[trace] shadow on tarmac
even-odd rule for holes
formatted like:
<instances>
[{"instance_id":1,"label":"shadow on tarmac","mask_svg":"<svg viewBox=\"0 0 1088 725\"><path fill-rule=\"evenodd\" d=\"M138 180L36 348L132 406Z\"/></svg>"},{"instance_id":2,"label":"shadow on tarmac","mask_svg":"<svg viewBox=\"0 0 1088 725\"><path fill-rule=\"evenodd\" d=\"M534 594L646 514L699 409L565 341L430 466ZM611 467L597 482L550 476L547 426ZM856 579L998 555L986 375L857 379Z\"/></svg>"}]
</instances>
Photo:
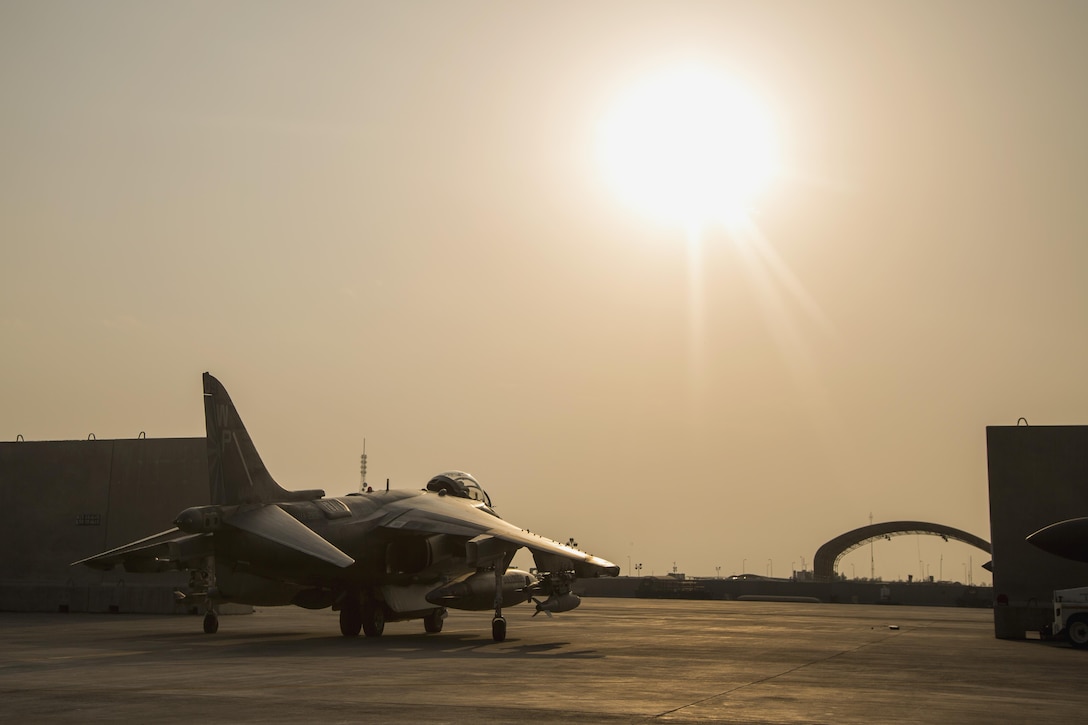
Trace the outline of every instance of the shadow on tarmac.
<instances>
[{"instance_id":1,"label":"shadow on tarmac","mask_svg":"<svg viewBox=\"0 0 1088 725\"><path fill-rule=\"evenodd\" d=\"M519 644L519 638L509 637L501 644L483 636L456 633L418 634L386 634L379 638L345 637L339 635L315 636L305 631L221 632L212 635L200 632L138 633L129 638L129 643L145 649L155 649L155 641L171 647L175 657L179 646L195 658L220 657L305 657L335 655L359 657L430 657L469 654L482 657L583 659L604 658L604 654L592 649L569 650L570 641L538 642Z\"/></svg>"}]
</instances>

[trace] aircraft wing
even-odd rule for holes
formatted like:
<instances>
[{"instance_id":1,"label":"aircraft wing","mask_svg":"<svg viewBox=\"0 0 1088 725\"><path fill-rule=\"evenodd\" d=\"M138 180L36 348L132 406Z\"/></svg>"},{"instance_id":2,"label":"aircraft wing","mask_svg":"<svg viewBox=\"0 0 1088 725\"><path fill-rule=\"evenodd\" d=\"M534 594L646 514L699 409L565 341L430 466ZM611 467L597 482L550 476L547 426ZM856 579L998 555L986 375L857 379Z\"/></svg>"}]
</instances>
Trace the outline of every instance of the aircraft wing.
<instances>
[{"instance_id":1,"label":"aircraft wing","mask_svg":"<svg viewBox=\"0 0 1088 725\"><path fill-rule=\"evenodd\" d=\"M562 565L563 560L570 561L577 577L619 576L620 567L609 561L536 534L508 525L509 529L489 532L492 536L525 547L531 551L539 569L546 571L554 571Z\"/></svg>"},{"instance_id":2,"label":"aircraft wing","mask_svg":"<svg viewBox=\"0 0 1088 725\"><path fill-rule=\"evenodd\" d=\"M229 525L341 568L351 566L356 561L276 505L272 504L240 509L225 521Z\"/></svg>"},{"instance_id":3,"label":"aircraft wing","mask_svg":"<svg viewBox=\"0 0 1088 725\"><path fill-rule=\"evenodd\" d=\"M620 568L611 562L558 542L519 528L485 511L476 504L451 497L441 497L426 494L388 506L379 525L389 529L470 537L479 546L489 537L509 545L509 549L527 548L532 552L539 568L546 571L574 570L577 577L617 576Z\"/></svg>"},{"instance_id":4,"label":"aircraft wing","mask_svg":"<svg viewBox=\"0 0 1088 725\"><path fill-rule=\"evenodd\" d=\"M102 570L109 570L120 564L129 572L157 572L187 568L186 563L202 559L212 554L211 540L208 534L191 534L183 532L176 527L72 563L72 565L83 564L89 567Z\"/></svg>"}]
</instances>

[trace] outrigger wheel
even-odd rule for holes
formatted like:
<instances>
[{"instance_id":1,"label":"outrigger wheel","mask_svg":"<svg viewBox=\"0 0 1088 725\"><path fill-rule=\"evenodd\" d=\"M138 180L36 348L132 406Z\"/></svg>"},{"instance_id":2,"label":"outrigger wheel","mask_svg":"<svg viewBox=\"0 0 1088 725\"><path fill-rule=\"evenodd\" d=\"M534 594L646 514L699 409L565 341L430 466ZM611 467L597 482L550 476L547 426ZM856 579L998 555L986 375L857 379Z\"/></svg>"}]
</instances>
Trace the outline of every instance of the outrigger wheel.
<instances>
[{"instance_id":1,"label":"outrigger wheel","mask_svg":"<svg viewBox=\"0 0 1088 725\"><path fill-rule=\"evenodd\" d=\"M492 622L492 634L494 642L503 642L506 637L506 620L500 616L494 618Z\"/></svg>"},{"instance_id":2,"label":"outrigger wheel","mask_svg":"<svg viewBox=\"0 0 1088 725\"><path fill-rule=\"evenodd\" d=\"M218 614L213 610L209 609L205 614L203 621L203 631L207 634L215 634L218 629Z\"/></svg>"}]
</instances>

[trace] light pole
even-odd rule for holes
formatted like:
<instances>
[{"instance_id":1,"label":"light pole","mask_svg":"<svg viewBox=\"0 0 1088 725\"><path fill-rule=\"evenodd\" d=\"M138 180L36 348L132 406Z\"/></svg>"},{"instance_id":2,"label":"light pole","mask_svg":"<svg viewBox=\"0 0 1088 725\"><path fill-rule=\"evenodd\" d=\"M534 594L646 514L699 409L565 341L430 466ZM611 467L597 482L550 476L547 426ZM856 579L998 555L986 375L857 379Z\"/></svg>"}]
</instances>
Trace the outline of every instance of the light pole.
<instances>
[{"instance_id":1,"label":"light pole","mask_svg":"<svg viewBox=\"0 0 1088 725\"><path fill-rule=\"evenodd\" d=\"M742 574L746 573L746 558L742 560Z\"/></svg>"},{"instance_id":2,"label":"light pole","mask_svg":"<svg viewBox=\"0 0 1088 725\"><path fill-rule=\"evenodd\" d=\"M716 571L716 578L720 579L720 573L721 567L720 565L715 567Z\"/></svg>"},{"instance_id":3,"label":"light pole","mask_svg":"<svg viewBox=\"0 0 1088 725\"><path fill-rule=\"evenodd\" d=\"M636 563L635 568L638 577L641 577L641 571L643 567L642 563L641 562L637 564Z\"/></svg>"},{"instance_id":4,"label":"light pole","mask_svg":"<svg viewBox=\"0 0 1088 725\"><path fill-rule=\"evenodd\" d=\"M773 559L768 558L768 567L767 569L769 577L773 577Z\"/></svg>"},{"instance_id":5,"label":"light pole","mask_svg":"<svg viewBox=\"0 0 1088 725\"><path fill-rule=\"evenodd\" d=\"M856 580L856 571L854 563L851 563L852 577L852 579Z\"/></svg>"}]
</instances>

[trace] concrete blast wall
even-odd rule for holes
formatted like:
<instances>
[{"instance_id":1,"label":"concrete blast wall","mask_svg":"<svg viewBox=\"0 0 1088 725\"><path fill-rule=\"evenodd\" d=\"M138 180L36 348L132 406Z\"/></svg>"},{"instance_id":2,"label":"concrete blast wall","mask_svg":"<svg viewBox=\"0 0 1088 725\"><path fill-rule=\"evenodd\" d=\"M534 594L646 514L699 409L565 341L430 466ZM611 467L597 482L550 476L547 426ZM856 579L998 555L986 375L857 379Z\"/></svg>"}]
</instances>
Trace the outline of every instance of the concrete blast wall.
<instances>
[{"instance_id":1,"label":"concrete blast wall","mask_svg":"<svg viewBox=\"0 0 1088 725\"><path fill-rule=\"evenodd\" d=\"M0 443L0 522L5 554L0 560L0 611L123 611L164 612L183 611L184 607L175 603L172 591L188 583L184 573L164 575L133 574L118 570L103 573L83 566L69 567L69 563L170 528L172 519L184 508L209 503L205 438L174 438Z\"/></svg>"},{"instance_id":2,"label":"concrete blast wall","mask_svg":"<svg viewBox=\"0 0 1088 725\"><path fill-rule=\"evenodd\" d=\"M993 575L995 634L998 638L1024 638L1027 632L1039 631L1053 620L1051 600L1053 590L1088 585L1088 565L1061 558L1042 551L1025 541L1028 535L1054 522L1088 515L1088 426L987 427L987 441Z\"/></svg>"}]
</instances>

